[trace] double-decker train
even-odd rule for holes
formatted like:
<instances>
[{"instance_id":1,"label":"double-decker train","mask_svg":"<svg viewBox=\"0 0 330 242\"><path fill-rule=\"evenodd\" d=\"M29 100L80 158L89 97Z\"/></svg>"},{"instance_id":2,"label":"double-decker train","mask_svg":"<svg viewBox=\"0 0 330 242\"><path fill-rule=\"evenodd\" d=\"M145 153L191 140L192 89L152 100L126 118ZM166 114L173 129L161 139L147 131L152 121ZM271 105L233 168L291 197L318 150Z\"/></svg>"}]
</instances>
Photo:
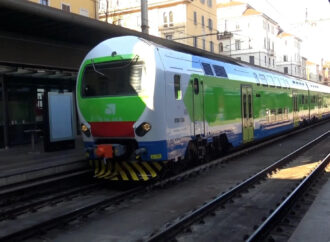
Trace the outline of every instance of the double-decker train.
<instances>
[{"instance_id":1,"label":"double-decker train","mask_svg":"<svg viewBox=\"0 0 330 242\"><path fill-rule=\"evenodd\" d=\"M95 176L112 180L125 180L146 181L156 177L161 171L165 163L186 162L190 160L204 160L209 154L220 152L231 147L235 147L307 124L311 121L330 117L330 87L289 76L226 58L212 58L176 51L135 36L123 36L106 40L99 44L88 53L81 65L77 79L76 95L82 134L88 158L95 169Z\"/></svg>"}]
</instances>

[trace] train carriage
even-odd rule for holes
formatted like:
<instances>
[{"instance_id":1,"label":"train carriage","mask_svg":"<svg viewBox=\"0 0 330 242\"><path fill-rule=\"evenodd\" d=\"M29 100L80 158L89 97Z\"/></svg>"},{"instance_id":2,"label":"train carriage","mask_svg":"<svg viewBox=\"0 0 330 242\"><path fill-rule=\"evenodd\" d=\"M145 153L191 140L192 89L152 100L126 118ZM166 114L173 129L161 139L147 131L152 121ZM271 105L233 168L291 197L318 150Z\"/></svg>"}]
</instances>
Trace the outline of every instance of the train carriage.
<instances>
[{"instance_id":1,"label":"train carriage","mask_svg":"<svg viewBox=\"0 0 330 242\"><path fill-rule=\"evenodd\" d=\"M236 147L252 141L261 139L293 128L314 118L319 119L329 114L329 88L263 69L229 60L212 59L172 50L134 36L124 36L104 41L89 52L81 65L77 82L77 101L79 117L88 158L94 163L96 176L114 180L147 180L157 177L165 163L207 159L207 154L219 152L232 146Z\"/></svg>"}]
</instances>

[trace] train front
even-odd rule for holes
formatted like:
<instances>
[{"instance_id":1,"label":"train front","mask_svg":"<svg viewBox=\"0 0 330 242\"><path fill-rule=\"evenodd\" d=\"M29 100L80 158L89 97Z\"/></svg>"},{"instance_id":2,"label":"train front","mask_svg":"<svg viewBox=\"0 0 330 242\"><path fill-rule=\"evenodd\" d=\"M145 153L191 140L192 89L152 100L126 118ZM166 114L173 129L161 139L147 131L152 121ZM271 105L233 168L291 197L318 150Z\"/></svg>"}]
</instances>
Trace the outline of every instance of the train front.
<instances>
[{"instance_id":1,"label":"train front","mask_svg":"<svg viewBox=\"0 0 330 242\"><path fill-rule=\"evenodd\" d=\"M162 74L157 64L158 57L155 46L144 40L131 36L110 39L104 41L91 50L85 58L80 68L77 80L77 87L76 91L78 111L82 134L88 158L95 171L95 177L112 180L137 181L147 181L158 176L162 169L162 161L166 160L166 142L162 142L165 131L156 127L163 125L164 114L155 112L157 106L161 109L164 88L154 80L161 78ZM154 92L159 92L156 99Z\"/></svg>"}]
</instances>

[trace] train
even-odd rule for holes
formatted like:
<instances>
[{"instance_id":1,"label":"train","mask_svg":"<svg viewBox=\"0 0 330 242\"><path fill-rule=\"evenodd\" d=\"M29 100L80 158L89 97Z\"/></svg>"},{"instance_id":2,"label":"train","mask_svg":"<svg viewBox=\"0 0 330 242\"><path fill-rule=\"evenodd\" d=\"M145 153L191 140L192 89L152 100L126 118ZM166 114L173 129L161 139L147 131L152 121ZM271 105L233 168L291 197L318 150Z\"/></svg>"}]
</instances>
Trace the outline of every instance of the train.
<instances>
[{"instance_id":1,"label":"train","mask_svg":"<svg viewBox=\"0 0 330 242\"><path fill-rule=\"evenodd\" d=\"M330 116L330 87L252 65L234 59L200 55L175 50L136 36L122 36L105 40L93 48L86 56L81 65L77 76L76 93L77 109L87 157L95 172L95 177L116 181L147 181L159 177L167 166L194 160L203 161L211 154L217 154L233 147L239 147L295 128Z\"/></svg>"}]
</instances>

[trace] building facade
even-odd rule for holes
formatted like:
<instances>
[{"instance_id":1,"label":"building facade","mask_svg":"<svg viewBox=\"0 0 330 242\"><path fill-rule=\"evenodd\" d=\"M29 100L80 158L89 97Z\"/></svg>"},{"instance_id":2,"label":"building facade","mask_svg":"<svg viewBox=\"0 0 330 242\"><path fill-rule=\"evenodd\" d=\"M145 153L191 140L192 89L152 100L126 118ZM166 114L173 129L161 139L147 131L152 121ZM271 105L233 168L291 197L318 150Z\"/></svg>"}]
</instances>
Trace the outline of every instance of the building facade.
<instances>
[{"instance_id":1,"label":"building facade","mask_svg":"<svg viewBox=\"0 0 330 242\"><path fill-rule=\"evenodd\" d=\"M277 44L277 57L276 61L277 65L277 70L284 73L302 78L306 77L304 71L306 68L306 62L304 62L301 53L301 48L302 40L299 38L287 32L283 32L278 35Z\"/></svg>"},{"instance_id":2,"label":"building facade","mask_svg":"<svg viewBox=\"0 0 330 242\"><path fill-rule=\"evenodd\" d=\"M98 19L98 0L83 0L85 1L77 0L29 0L29 1L43 5L55 8L61 9L64 11L70 12L82 15L88 17L96 19Z\"/></svg>"},{"instance_id":3,"label":"building facade","mask_svg":"<svg viewBox=\"0 0 330 242\"><path fill-rule=\"evenodd\" d=\"M220 32L219 39L220 40L219 47L219 53L230 56L237 59L271 69L276 69L276 53L275 49L276 45L276 40L279 29L278 23L264 14L254 9L249 4L233 1L222 3L217 3L218 31Z\"/></svg>"},{"instance_id":4,"label":"building facade","mask_svg":"<svg viewBox=\"0 0 330 242\"><path fill-rule=\"evenodd\" d=\"M215 0L148 0L148 18L149 34L168 39L209 51L216 52L217 40L217 24ZM140 0L129 0L125 1L109 0L100 0L99 19L103 21L139 31L141 31L141 11Z\"/></svg>"}]
</instances>

